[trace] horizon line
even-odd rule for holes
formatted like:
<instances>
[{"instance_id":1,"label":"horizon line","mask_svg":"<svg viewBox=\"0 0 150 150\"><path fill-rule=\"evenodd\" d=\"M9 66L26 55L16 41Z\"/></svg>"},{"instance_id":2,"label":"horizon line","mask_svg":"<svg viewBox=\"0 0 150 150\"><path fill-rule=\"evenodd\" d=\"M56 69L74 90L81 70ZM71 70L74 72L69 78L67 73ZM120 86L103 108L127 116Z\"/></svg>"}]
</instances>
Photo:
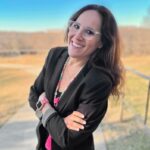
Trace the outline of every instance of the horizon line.
<instances>
[{"instance_id":1,"label":"horizon line","mask_svg":"<svg viewBox=\"0 0 150 150\"><path fill-rule=\"evenodd\" d=\"M59 31L64 31L67 29L65 28L66 29L62 28L49 28L51 29L39 30L29 30L31 29L27 30L21 29L22 30L18 29L15 30L11 29L13 30L7 29L0 29L0 32L15 32L30 33L45 32L58 32L56 31L61 32ZM138 28L150 29L150 27L148 26L144 26L130 25L118 25L118 28L123 27Z\"/></svg>"}]
</instances>

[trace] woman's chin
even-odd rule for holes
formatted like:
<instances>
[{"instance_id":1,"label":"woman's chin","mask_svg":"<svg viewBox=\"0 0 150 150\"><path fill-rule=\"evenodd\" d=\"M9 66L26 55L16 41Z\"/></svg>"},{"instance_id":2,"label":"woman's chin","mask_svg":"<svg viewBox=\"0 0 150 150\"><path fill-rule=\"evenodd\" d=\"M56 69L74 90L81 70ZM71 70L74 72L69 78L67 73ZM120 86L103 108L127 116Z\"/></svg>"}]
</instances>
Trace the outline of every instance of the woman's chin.
<instances>
[{"instance_id":1,"label":"woman's chin","mask_svg":"<svg viewBox=\"0 0 150 150\"><path fill-rule=\"evenodd\" d=\"M68 52L69 56L75 58L79 57L79 54L75 53Z\"/></svg>"},{"instance_id":2,"label":"woman's chin","mask_svg":"<svg viewBox=\"0 0 150 150\"><path fill-rule=\"evenodd\" d=\"M74 50L70 49L72 50L68 50L68 52L69 56L74 57L79 57L80 55L79 51Z\"/></svg>"}]
</instances>

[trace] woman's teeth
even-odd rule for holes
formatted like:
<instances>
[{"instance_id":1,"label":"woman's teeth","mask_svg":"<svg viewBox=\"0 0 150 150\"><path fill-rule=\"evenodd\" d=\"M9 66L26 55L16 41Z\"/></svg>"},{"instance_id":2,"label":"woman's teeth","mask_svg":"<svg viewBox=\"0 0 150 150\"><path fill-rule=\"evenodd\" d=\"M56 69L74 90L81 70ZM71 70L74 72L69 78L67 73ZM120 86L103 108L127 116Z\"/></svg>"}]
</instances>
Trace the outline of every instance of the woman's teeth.
<instances>
[{"instance_id":1,"label":"woman's teeth","mask_svg":"<svg viewBox=\"0 0 150 150\"><path fill-rule=\"evenodd\" d=\"M72 45L75 47L79 48L84 47L80 45L73 42L72 41Z\"/></svg>"}]
</instances>

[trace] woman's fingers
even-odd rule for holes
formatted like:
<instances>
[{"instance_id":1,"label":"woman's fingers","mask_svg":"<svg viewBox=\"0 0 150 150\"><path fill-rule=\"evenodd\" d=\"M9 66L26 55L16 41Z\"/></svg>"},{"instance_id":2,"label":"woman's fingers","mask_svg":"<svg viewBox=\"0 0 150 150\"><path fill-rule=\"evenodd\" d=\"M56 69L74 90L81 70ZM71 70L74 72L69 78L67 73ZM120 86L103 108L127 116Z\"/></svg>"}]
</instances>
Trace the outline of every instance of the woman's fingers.
<instances>
[{"instance_id":1,"label":"woman's fingers","mask_svg":"<svg viewBox=\"0 0 150 150\"><path fill-rule=\"evenodd\" d=\"M73 122L72 125L73 127L81 129L84 129L84 126L76 122Z\"/></svg>"},{"instance_id":2,"label":"woman's fingers","mask_svg":"<svg viewBox=\"0 0 150 150\"><path fill-rule=\"evenodd\" d=\"M82 113L75 111L74 112L65 118L64 119L66 125L68 129L70 129L74 130L79 131L79 129L84 129L84 126L82 126L86 124L86 121L82 118L84 118L84 115Z\"/></svg>"},{"instance_id":3,"label":"woman's fingers","mask_svg":"<svg viewBox=\"0 0 150 150\"><path fill-rule=\"evenodd\" d=\"M69 125L67 125L67 128L71 130L79 131L79 128Z\"/></svg>"},{"instance_id":4,"label":"woman's fingers","mask_svg":"<svg viewBox=\"0 0 150 150\"><path fill-rule=\"evenodd\" d=\"M79 129L84 129L84 126L75 122L71 121L73 122L68 122L67 124L67 128L70 129L74 130L79 131Z\"/></svg>"},{"instance_id":5,"label":"woman's fingers","mask_svg":"<svg viewBox=\"0 0 150 150\"><path fill-rule=\"evenodd\" d=\"M78 117L83 118L84 118L84 115L81 113L77 111L73 111L73 113L72 114Z\"/></svg>"},{"instance_id":6,"label":"woman's fingers","mask_svg":"<svg viewBox=\"0 0 150 150\"><path fill-rule=\"evenodd\" d=\"M83 119L77 116L73 115L71 118L73 122L79 123L84 125L85 123L86 125L86 121Z\"/></svg>"}]
</instances>

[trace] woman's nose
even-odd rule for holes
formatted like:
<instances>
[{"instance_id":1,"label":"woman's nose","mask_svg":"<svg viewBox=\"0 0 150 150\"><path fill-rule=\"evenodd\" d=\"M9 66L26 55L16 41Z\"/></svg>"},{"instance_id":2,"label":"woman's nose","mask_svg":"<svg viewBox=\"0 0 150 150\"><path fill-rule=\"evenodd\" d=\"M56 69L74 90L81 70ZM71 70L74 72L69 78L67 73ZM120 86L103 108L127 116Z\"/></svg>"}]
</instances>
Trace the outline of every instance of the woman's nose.
<instances>
[{"instance_id":1,"label":"woman's nose","mask_svg":"<svg viewBox=\"0 0 150 150\"><path fill-rule=\"evenodd\" d=\"M75 33L74 38L76 38L78 40L83 40L84 39L83 35L83 31L81 30L79 30Z\"/></svg>"}]
</instances>

